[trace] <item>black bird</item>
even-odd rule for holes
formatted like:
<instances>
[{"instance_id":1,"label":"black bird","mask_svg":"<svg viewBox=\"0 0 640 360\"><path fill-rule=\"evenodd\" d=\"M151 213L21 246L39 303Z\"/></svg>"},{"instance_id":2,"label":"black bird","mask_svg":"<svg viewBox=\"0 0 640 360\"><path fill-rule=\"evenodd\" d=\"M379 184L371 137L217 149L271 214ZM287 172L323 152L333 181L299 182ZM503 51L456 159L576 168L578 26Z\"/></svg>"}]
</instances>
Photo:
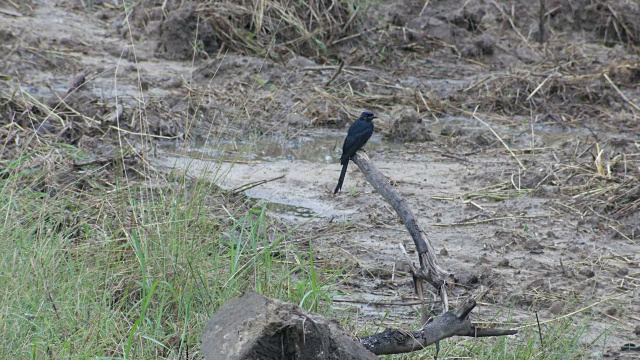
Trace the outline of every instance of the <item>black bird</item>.
<instances>
[{"instance_id":1,"label":"black bird","mask_svg":"<svg viewBox=\"0 0 640 360\"><path fill-rule=\"evenodd\" d=\"M349 127L347 136L344 141L341 159L342 170L339 179L338 183L334 191L334 194L341 190L346 173L349 162L353 155L367 143L374 131L374 125L371 121L377 117L370 111L364 111L356 121Z\"/></svg>"}]
</instances>

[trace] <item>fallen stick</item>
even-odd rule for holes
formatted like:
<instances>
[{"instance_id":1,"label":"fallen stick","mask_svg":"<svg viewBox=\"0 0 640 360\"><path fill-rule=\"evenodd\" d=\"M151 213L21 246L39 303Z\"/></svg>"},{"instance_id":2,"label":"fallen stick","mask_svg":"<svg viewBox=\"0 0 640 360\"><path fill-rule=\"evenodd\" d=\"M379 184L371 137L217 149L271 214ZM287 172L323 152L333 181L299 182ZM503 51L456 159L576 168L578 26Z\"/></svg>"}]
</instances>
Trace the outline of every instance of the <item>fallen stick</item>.
<instances>
[{"instance_id":1,"label":"fallen stick","mask_svg":"<svg viewBox=\"0 0 640 360\"><path fill-rule=\"evenodd\" d=\"M235 188L230 190L233 194L237 194L250 189L264 184L270 182L275 181L281 179L285 177L285 175L282 175L277 177L269 179L260 180L248 183Z\"/></svg>"},{"instance_id":2,"label":"fallen stick","mask_svg":"<svg viewBox=\"0 0 640 360\"><path fill-rule=\"evenodd\" d=\"M377 355L406 353L423 349L428 346L437 343L441 340L454 336L483 337L514 335L519 331L515 330L509 330L489 328L479 328L473 325L468 317L470 313L476 305L476 301L472 298L469 298L458 307L455 311L446 313L433 319L433 321L426 323L423 328L417 331L407 331L392 329L388 329L381 333L366 337L360 339L360 343L368 350Z\"/></svg>"}]
</instances>

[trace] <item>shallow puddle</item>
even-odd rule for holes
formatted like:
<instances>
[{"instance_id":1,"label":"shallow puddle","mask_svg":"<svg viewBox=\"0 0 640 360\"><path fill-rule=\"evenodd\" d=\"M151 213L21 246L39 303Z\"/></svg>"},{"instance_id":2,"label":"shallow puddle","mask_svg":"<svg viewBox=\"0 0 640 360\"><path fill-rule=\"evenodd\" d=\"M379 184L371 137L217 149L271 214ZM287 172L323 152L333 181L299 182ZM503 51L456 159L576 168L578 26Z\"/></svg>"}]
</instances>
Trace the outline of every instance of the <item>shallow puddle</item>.
<instances>
[{"instance_id":1,"label":"shallow puddle","mask_svg":"<svg viewBox=\"0 0 640 360\"><path fill-rule=\"evenodd\" d=\"M245 140L228 140L210 141L202 139L197 140L187 145L167 142L161 145L162 149L187 157L197 159L206 159L226 161L261 161L294 160L330 164L339 162L342 144L345 134L341 131L334 131L318 130L304 133L292 138L280 136L263 136ZM378 136L374 136L366 145L366 150L373 151L382 149L401 148L402 144L383 140Z\"/></svg>"},{"instance_id":2,"label":"shallow puddle","mask_svg":"<svg viewBox=\"0 0 640 360\"><path fill-rule=\"evenodd\" d=\"M161 165L171 167L186 168L193 175L200 175L207 172L207 163L225 163L224 169L219 173L226 173L220 180L220 185L227 189L235 189L255 181L267 181L276 177L282 172L292 172L303 177L298 181L309 182L314 180L314 175L304 175L317 170L322 171L326 166L327 174L330 170L336 174L326 176L331 178L339 176L341 148L345 134L341 131L318 130L301 134L294 138L288 138L280 136L265 136L248 140L222 140L213 142L201 139L188 144L179 144L167 142L158 147L163 159ZM346 214L344 211L337 211L318 198L322 193L301 191L300 186L291 184L292 176L287 174L288 180L280 179L250 188L244 191L247 196L263 201L271 212L291 220L306 220L317 217L330 218ZM370 153L381 152L388 149L400 149L404 145L384 140L378 135L374 135L367 144L366 148ZM280 192L279 188L285 188L285 193ZM292 187L290 191L285 187Z\"/></svg>"},{"instance_id":3,"label":"shallow puddle","mask_svg":"<svg viewBox=\"0 0 640 360\"><path fill-rule=\"evenodd\" d=\"M318 130L303 131L294 137L276 136L261 136L243 140L219 139L213 140L199 139L189 143L166 142L157 146L161 154L159 161L161 166L183 168L192 175L212 177L224 188L237 190L247 187L243 192L248 196L264 202L270 211L288 219L305 221L312 218L333 218L351 214L358 209L337 209L325 196L331 194L332 182L338 178L340 167L339 162L345 130ZM581 136L586 137L590 136L588 129L572 129L568 131L556 125L541 124L514 126L492 124L492 129L505 138L508 145L513 148L534 148L538 146L549 146ZM465 136L488 131L488 127L474 119L462 117L444 117L428 122L432 133L440 134L445 127L461 130ZM369 154L384 158L388 149L396 153L406 148L402 143L386 140L379 134L375 134L365 146ZM388 168L389 164L381 163L381 169L394 172L401 178L404 167L420 165L411 159L396 159L405 163L394 170ZM440 146L440 141L421 143L429 146ZM216 166L220 167L220 171L212 171Z\"/></svg>"}]
</instances>

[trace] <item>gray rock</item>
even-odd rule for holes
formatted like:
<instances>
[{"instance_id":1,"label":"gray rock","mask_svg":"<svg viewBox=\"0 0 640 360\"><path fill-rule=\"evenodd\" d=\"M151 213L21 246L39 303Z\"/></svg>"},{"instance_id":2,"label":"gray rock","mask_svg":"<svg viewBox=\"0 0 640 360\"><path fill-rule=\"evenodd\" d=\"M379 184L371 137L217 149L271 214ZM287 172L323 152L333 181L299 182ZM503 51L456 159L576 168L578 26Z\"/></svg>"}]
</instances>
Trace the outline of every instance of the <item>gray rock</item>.
<instances>
[{"instance_id":1,"label":"gray rock","mask_svg":"<svg viewBox=\"0 0 640 360\"><path fill-rule=\"evenodd\" d=\"M539 241L535 239L530 239L525 242L524 247L527 250L531 253L535 254L539 254L543 253L543 248Z\"/></svg>"},{"instance_id":2,"label":"gray rock","mask_svg":"<svg viewBox=\"0 0 640 360\"><path fill-rule=\"evenodd\" d=\"M495 50L495 40L491 36L487 34L483 34L474 39L471 43L464 47L461 52L464 57L480 57L493 55Z\"/></svg>"},{"instance_id":3,"label":"gray rock","mask_svg":"<svg viewBox=\"0 0 640 360\"><path fill-rule=\"evenodd\" d=\"M298 56L291 59L287 62L287 67L292 68L302 68L309 67L318 66L315 62L305 57L301 56Z\"/></svg>"},{"instance_id":4,"label":"gray rock","mask_svg":"<svg viewBox=\"0 0 640 360\"><path fill-rule=\"evenodd\" d=\"M505 258L501 259L498 263L498 267L509 267L509 260Z\"/></svg>"},{"instance_id":5,"label":"gray rock","mask_svg":"<svg viewBox=\"0 0 640 360\"><path fill-rule=\"evenodd\" d=\"M476 274L472 272L463 272L459 274L456 274L455 278L457 283L468 286L476 284L479 282L478 278Z\"/></svg>"},{"instance_id":6,"label":"gray rock","mask_svg":"<svg viewBox=\"0 0 640 360\"><path fill-rule=\"evenodd\" d=\"M560 315L564 312L566 305L567 304L563 301L555 301L549 308L549 312L550 312L555 315Z\"/></svg>"},{"instance_id":7,"label":"gray rock","mask_svg":"<svg viewBox=\"0 0 640 360\"><path fill-rule=\"evenodd\" d=\"M392 121L391 126L387 134L390 139L398 141L411 142L417 142L434 141L436 138L431 132L427 125L414 109L406 109L399 113Z\"/></svg>"},{"instance_id":8,"label":"gray rock","mask_svg":"<svg viewBox=\"0 0 640 360\"><path fill-rule=\"evenodd\" d=\"M335 323L316 314L309 313L296 306L267 298L254 292L246 292L240 297L227 302L219 309L207 323L200 337L202 353L207 360L235 360L306 359L377 359L369 352L342 330Z\"/></svg>"},{"instance_id":9,"label":"gray rock","mask_svg":"<svg viewBox=\"0 0 640 360\"><path fill-rule=\"evenodd\" d=\"M417 32L418 32L418 38L426 38L428 37L438 39L448 43L454 43L455 41L454 35L455 31L455 26L434 17L426 16L421 16L413 19L408 22L406 27Z\"/></svg>"},{"instance_id":10,"label":"gray rock","mask_svg":"<svg viewBox=\"0 0 640 360\"><path fill-rule=\"evenodd\" d=\"M594 271L588 268L581 268L578 273L583 276L588 277L586 278L591 278L595 276L595 275Z\"/></svg>"}]
</instances>

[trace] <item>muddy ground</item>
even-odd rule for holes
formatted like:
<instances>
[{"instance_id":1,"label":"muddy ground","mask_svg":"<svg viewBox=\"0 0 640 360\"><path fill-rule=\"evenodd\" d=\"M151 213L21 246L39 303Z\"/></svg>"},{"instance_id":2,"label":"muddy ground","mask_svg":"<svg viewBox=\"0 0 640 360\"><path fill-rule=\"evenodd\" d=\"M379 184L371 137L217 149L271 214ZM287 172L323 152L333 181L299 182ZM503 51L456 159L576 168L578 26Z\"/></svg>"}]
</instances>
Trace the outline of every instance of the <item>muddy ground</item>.
<instances>
[{"instance_id":1,"label":"muddy ground","mask_svg":"<svg viewBox=\"0 0 640 360\"><path fill-rule=\"evenodd\" d=\"M339 173L340 145L348 124L365 108L378 114L377 131L367 147L369 156L412 206L438 253L443 267L452 273L452 301L470 294L482 294L476 319L533 324L536 310L543 322L577 311L573 322L591 321L585 342L595 341L597 354L617 355L621 344L638 342L640 297L640 86L640 9L631 2L547 1L545 43L539 44L538 8L526 2L392 2L367 6L349 34L326 42L333 45L320 52L303 42L287 47L283 38L261 56L232 47L219 32L217 22L206 23L217 9L210 3L140 1L126 13L112 2L39 1L18 6L0 0L0 68L2 161L11 160L24 133L71 144L107 163L121 148L133 149L132 163L147 162L159 169L185 169L190 175L215 177L226 190L263 180L272 180L244 191L248 196L263 200L273 216L299 228L301 247L311 241L320 264L354 274L333 298L336 311L353 319L354 331L381 319L413 327L418 319L411 279L401 261L400 243L415 255L410 238L392 210L351 164L342 194L331 194ZM192 45L195 32L201 40Z\"/></svg>"}]
</instances>

